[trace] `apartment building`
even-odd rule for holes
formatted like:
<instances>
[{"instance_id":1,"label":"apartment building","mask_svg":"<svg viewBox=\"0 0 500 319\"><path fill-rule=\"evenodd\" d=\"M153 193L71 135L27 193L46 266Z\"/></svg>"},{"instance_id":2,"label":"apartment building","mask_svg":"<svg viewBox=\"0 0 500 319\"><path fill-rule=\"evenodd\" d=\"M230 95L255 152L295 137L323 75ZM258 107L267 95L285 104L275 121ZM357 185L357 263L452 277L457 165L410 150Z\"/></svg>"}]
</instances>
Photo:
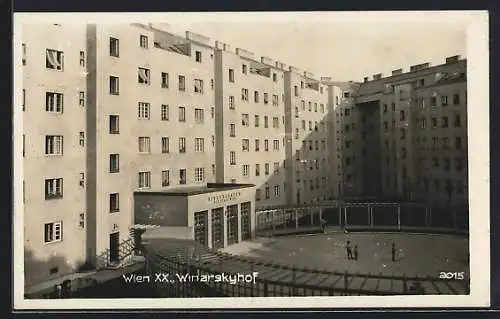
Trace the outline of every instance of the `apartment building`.
<instances>
[{"instance_id":1,"label":"apartment building","mask_svg":"<svg viewBox=\"0 0 500 319\"><path fill-rule=\"evenodd\" d=\"M256 58L252 52L239 48L233 49L227 44L215 41L215 103L216 107L217 173L217 182L234 183L238 182L256 184L255 198L257 207L273 206L281 206L286 204L285 188L286 188L284 167L285 159L285 118L284 95L285 82L284 75L284 65L266 57Z\"/></svg>"},{"instance_id":2,"label":"apartment building","mask_svg":"<svg viewBox=\"0 0 500 319\"><path fill-rule=\"evenodd\" d=\"M215 180L215 114L213 80L213 49L204 43L203 37L188 32L184 38L144 25L92 25L84 26L48 25L43 27L26 25L23 30L25 104L24 109L25 177L25 247L31 259L49 261L26 271L33 281L65 273L87 262L94 263L101 253L108 249L114 252L109 259L118 259L117 247L121 241L128 238L134 221L134 192L144 190L160 190L172 187L200 185ZM39 106L45 98L45 108Z\"/></svg>"},{"instance_id":3,"label":"apartment building","mask_svg":"<svg viewBox=\"0 0 500 319\"><path fill-rule=\"evenodd\" d=\"M447 58L444 64L432 67L427 63L411 66L409 72L404 73L402 69L394 70L390 76L385 78L380 74L375 74L370 82L366 77L355 95L356 108L360 111L363 134L357 143L365 155L363 167L363 192L366 195L403 197L407 199L418 199L444 204L463 204L467 202L468 169L467 150L467 99L466 60L456 56Z\"/></svg>"},{"instance_id":4,"label":"apartment building","mask_svg":"<svg viewBox=\"0 0 500 319\"><path fill-rule=\"evenodd\" d=\"M286 107L287 113L287 128L289 147L287 148L289 152L287 158L291 159L287 168L289 179L291 183L287 193L289 203L296 205L302 205L330 198L333 190L330 183L334 172L331 168L331 158L328 145L329 139L328 101L329 93L328 87L319 80L310 72L301 72L292 65L285 74L286 87L285 91L288 98Z\"/></svg>"}]
</instances>

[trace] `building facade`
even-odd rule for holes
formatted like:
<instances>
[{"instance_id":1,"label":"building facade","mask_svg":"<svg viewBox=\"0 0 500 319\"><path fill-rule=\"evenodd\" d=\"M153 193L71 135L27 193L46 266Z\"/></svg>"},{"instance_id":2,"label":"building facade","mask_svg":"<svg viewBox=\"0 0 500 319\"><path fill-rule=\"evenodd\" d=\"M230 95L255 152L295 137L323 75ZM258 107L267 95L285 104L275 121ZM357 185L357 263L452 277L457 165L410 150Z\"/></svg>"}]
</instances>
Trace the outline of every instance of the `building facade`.
<instances>
[{"instance_id":1,"label":"building facade","mask_svg":"<svg viewBox=\"0 0 500 319\"><path fill-rule=\"evenodd\" d=\"M214 206L205 215L203 207L179 209L186 217L182 224L162 225L166 227L193 227L185 234L214 248L247 239L255 224L254 211L270 207L305 205L319 201L354 196L388 196L410 194L415 197L458 200L466 198L467 172L466 103L465 62L460 60L441 66L359 83L334 81L330 78L317 78L312 74L267 57L258 58L251 52L189 32L182 37L171 33L163 25L48 25L23 26L23 116L25 277L27 285L71 272L85 265L95 265L104 252L114 249L131 236L137 217L139 195L179 192L179 188L202 188L208 183L254 185L245 189L245 205L235 202L228 206L241 205L232 222ZM213 240L214 229L216 234L225 234L223 239ZM249 192L253 192L253 200L247 199Z\"/></svg>"},{"instance_id":2,"label":"building facade","mask_svg":"<svg viewBox=\"0 0 500 319\"><path fill-rule=\"evenodd\" d=\"M383 78L381 74L374 75L372 81L364 80L355 96L356 107L361 114L360 124L362 128L362 136L356 143L364 154L362 174L364 178L363 183L363 193L367 196L380 196L424 200L439 204L466 204L468 196L467 123L467 96L466 60L455 56L446 58L446 63L432 67L427 63L411 66L409 72L403 73L402 69L394 70L391 76Z\"/></svg>"}]
</instances>

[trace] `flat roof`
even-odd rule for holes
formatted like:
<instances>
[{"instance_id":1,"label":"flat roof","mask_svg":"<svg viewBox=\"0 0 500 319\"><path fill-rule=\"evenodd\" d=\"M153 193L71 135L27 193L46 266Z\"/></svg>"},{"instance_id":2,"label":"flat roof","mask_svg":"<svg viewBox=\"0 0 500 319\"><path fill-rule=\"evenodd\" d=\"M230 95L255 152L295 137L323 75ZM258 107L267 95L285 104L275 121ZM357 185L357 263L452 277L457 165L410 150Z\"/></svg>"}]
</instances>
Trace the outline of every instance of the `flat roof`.
<instances>
[{"instance_id":1,"label":"flat roof","mask_svg":"<svg viewBox=\"0 0 500 319\"><path fill-rule=\"evenodd\" d=\"M224 191L242 189L246 188L255 187L255 184L242 184L220 183L207 183L206 185L202 185L179 187L162 190L145 190L135 191L134 194L158 195L173 196L190 196Z\"/></svg>"}]
</instances>

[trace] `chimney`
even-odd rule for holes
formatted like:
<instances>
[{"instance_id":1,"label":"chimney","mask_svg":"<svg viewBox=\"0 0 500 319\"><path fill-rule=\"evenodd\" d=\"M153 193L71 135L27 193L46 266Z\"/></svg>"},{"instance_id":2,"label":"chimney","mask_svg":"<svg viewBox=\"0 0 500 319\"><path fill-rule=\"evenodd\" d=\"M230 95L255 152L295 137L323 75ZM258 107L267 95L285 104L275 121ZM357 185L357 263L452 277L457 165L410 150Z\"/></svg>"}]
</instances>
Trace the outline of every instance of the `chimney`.
<instances>
[{"instance_id":1,"label":"chimney","mask_svg":"<svg viewBox=\"0 0 500 319\"><path fill-rule=\"evenodd\" d=\"M396 75L402 74L403 71L401 67L400 69L393 70L392 73L393 76Z\"/></svg>"},{"instance_id":2,"label":"chimney","mask_svg":"<svg viewBox=\"0 0 500 319\"><path fill-rule=\"evenodd\" d=\"M382 77L382 73L377 73L379 74L374 74L373 76L373 80L380 80Z\"/></svg>"},{"instance_id":3,"label":"chimney","mask_svg":"<svg viewBox=\"0 0 500 319\"><path fill-rule=\"evenodd\" d=\"M451 56L446 58L446 64L452 63L456 62L460 60L460 55L454 55L456 56Z\"/></svg>"},{"instance_id":4,"label":"chimney","mask_svg":"<svg viewBox=\"0 0 500 319\"><path fill-rule=\"evenodd\" d=\"M369 78L368 77L364 77L363 80L364 83L367 83Z\"/></svg>"}]
</instances>

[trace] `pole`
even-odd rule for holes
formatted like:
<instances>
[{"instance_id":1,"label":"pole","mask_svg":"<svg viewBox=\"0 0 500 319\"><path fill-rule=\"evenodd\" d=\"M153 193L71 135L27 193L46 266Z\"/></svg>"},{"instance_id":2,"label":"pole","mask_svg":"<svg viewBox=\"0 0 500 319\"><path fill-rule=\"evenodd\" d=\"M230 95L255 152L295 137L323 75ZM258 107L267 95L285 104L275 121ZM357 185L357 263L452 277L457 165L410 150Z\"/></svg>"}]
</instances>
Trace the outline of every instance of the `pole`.
<instances>
[{"instance_id":1,"label":"pole","mask_svg":"<svg viewBox=\"0 0 500 319\"><path fill-rule=\"evenodd\" d=\"M368 220L368 224L371 228L371 205L369 205L367 206Z\"/></svg>"},{"instance_id":2,"label":"pole","mask_svg":"<svg viewBox=\"0 0 500 319\"><path fill-rule=\"evenodd\" d=\"M344 219L345 229L346 229L348 224L347 215L347 207L344 207Z\"/></svg>"},{"instance_id":3,"label":"pole","mask_svg":"<svg viewBox=\"0 0 500 319\"><path fill-rule=\"evenodd\" d=\"M339 206L338 211L338 223L341 228L342 225L342 208L343 207Z\"/></svg>"},{"instance_id":4,"label":"pole","mask_svg":"<svg viewBox=\"0 0 500 319\"><path fill-rule=\"evenodd\" d=\"M397 215L398 231L402 230L401 229L401 208L400 210L401 206L399 204L397 207Z\"/></svg>"},{"instance_id":5,"label":"pole","mask_svg":"<svg viewBox=\"0 0 500 319\"><path fill-rule=\"evenodd\" d=\"M373 216L373 206L370 206L369 215L370 223L370 227L372 228L374 227Z\"/></svg>"},{"instance_id":6,"label":"pole","mask_svg":"<svg viewBox=\"0 0 500 319\"><path fill-rule=\"evenodd\" d=\"M296 209L294 209L295 221L295 228L298 229L298 210Z\"/></svg>"}]
</instances>

